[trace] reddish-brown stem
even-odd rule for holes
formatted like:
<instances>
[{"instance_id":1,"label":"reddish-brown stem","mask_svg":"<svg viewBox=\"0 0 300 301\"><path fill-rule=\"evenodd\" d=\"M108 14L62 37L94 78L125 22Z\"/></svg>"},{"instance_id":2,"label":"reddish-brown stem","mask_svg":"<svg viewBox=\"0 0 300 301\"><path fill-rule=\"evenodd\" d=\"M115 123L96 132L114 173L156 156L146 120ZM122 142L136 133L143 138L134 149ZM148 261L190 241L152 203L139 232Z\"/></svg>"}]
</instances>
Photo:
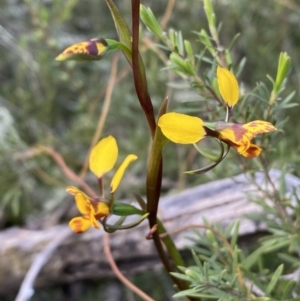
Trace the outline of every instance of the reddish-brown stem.
<instances>
[{"instance_id":1,"label":"reddish-brown stem","mask_svg":"<svg viewBox=\"0 0 300 301\"><path fill-rule=\"evenodd\" d=\"M151 133L152 139L154 136L156 125L153 107L148 91L146 76L143 63L139 53L139 36L140 6L140 0L132 0L132 65L134 81L136 92L141 105L145 113Z\"/></svg>"},{"instance_id":2,"label":"reddish-brown stem","mask_svg":"<svg viewBox=\"0 0 300 301\"><path fill-rule=\"evenodd\" d=\"M137 287L126 278L121 272L117 266L111 253L110 247L110 243L109 234L105 233L104 236L104 251L107 259L114 273L122 283L141 298L146 301L156 301L153 299Z\"/></svg>"}]
</instances>

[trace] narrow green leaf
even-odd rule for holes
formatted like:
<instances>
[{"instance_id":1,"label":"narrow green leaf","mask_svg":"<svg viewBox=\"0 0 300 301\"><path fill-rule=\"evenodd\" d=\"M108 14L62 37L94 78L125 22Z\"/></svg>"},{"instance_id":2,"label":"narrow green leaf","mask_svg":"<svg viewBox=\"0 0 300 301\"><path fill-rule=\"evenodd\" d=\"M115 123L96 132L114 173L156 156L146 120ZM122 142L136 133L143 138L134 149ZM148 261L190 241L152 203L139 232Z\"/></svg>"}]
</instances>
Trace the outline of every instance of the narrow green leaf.
<instances>
[{"instance_id":1,"label":"narrow green leaf","mask_svg":"<svg viewBox=\"0 0 300 301\"><path fill-rule=\"evenodd\" d=\"M192 255L195 262L197 266L200 270L201 272L203 268L201 262L199 258L195 252L196 251L192 250Z\"/></svg>"},{"instance_id":2,"label":"narrow green leaf","mask_svg":"<svg viewBox=\"0 0 300 301\"><path fill-rule=\"evenodd\" d=\"M232 263L232 270L233 272L237 272L238 260L238 251L239 253L237 246L235 246L234 249L234 251Z\"/></svg>"},{"instance_id":3,"label":"narrow green leaf","mask_svg":"<svg viewBox=\"0 0 300 301\"><path fill-rule=\"evenodd\" d=\"M223 271L222 269L222 271L218 276L217 281L216 282L218 286L221 281L222 281L223 277L227 271L225 268Z\"/></svg>"},{"instance_id":4,"label":"narrow green leaf","mask_svg":"<svg viewBox=\"0 0 300 301\"><path fill-rule=\"evenodd\" d=\"M287 299L292 298L291 294L293 289L294 289L295 285L296 287L297 282L293 280L290 280L284 287L282 295L281 300L289 300Z\"/></svg>"},{"instance_id":5,"label":"narrow green leaf","mask_svg":"<svg viewBox=\"0 0 300 301\"><path fill-rule=\"evenodd\" d=\"M232 247L234 248L236 244L238 238L239 232L239 225L240 225L239 221L236 221L236 222L233 229L235 229L232 231L234 231L231 238L231 242L230 242Z\"/></svg>"},{"instance_id":6,"label":"narrow green leaf","mask_svg":"<svg viewBox=\"0 0 300 301\"><path fill-rule=\"evenodd\" d=\"M148 29L151 32L156 36L165 40L163 34L162 28L161 28L152 11L150 8L146 8L144 5L140 5L140 16L142 21Z\"/></svg>"},{"instance_id":7,"label":"narrow green leaf","mask_svg":"<svg viewBox=\"0 0 300 301\"><path fill-rule=\"evenodd\" d=\"M195 290L194 289L191 289L187 290L181 291L177 293L174 295L172 296L175 298L183 297L188 296L192 295L190 294L195 294Z\"/></svg>"},{"instance_id":8,"label":"narrow green leaf","mask_svg":"<svg viewBox=\"0 0 300 301\"><path fill-rule=\"evenodd\" d=\"M191 269L187 268L185 271L185 274L194 281L198 281L197 282L201 279L201 275L195 271Z\"/></svg>"},{"instance_id":9,"label":"narrow green leaf","mask_svg":"<svg viewBox=\"0 0 300 301\"><path fill-rule=\"evenodd\" d=\"M213 6L211 2L211 0L204 0L204 8L209 25L215 27L216 23L216 18Z\"/></svg>"},{"instance_id":10,"label":"narrow green leaf","mask_svg":"<svg viewBox=\"0 0 300 301\"><path fill-rule=\"evenodd\" d=\"M173 272L169 274L171 274L171 275L179 279L187 281L191 282L190 281L190 277L188 277L188 276L184 274L176 273Z\"/></svg>"},{"instance_id":11,"label":"narrow green leaf","mask_svg":"<svg viewBox=\"0 0 300 301\"><path fill-rule=\"evenodd\" d=\"M232 40L228 48L228 51L231 52L235 43L241 34L239 33L235 34L235 35Z\"/></svg>"},{"instance_id":12,"label":"narrow green leaf","mask_svg":"<svg viewBox=\"0 0 300 301\"><path fill-rule=\"evenodd\" d=\"M278 258L287 262L290 264L292 264L294 268L296 268L300 266L300 262L299 258L286 253L278 253Z\"/></svg>"},{"instance_id":13,"label":"narrow green leaf","mask_svg":"<svg viewBox=\"0 0 300 301\"><path fill-rule=\"evenodd\" d=\"M284 266L282 263L276 270L273 275L266 289L266 295L270 295L273 290L275 287L283 271Z\"/></svg>"},{"instance_id":14,"label":"narrow green leaf","mask_svg":"<svg viewBox=\"0 0 300 301\"><path fill-rule=\"evenodd\" d=\"M283 104L288 104L295 95L296 93L296 91L292 91L286 98L284 98L283 102L282 100L280 104L282 105Z\"/></svg>"},{"instance_id":15,"label":"narrow green leaf","mask_svg":"<svg viewBox=\"0 0 300 301\"><path fill-rule=\"evenodd\" d=\"M116 28L121 44L122 42L130 51L131 49L131 33L128 26L126 22L115 5L112 0L105 0L112 15Z\"/></svg>"}]
</instances>

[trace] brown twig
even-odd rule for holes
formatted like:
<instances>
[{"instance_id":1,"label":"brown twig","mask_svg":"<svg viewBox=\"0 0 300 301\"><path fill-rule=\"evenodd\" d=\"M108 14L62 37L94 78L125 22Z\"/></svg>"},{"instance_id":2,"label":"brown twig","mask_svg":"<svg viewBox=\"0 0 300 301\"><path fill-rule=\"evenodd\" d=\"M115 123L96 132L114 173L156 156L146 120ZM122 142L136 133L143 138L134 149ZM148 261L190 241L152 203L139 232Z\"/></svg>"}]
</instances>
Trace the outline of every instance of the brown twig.
<instances>
[{"instance_id":1,"label":"brown twig","mask_svg":"<svg viewBox=\"0 0 300 301\"><path fill-rule=\"evenodd\" d=\"M88 112L92 114L96 109L100 102L105 96L107 88L107 86L106 86L100 90L94 100L92 100L90 106L89 104ZM131 71L131 69L130 65L126 65L123 69L119 70L115 81L115 85L122 81Z\"/></svg>"},{"instance_id":2,"label":"brown twig","mask_svg":"<svg viewBox=\"0 0 300 301\"><path fill-rule=\"evenodd\" d=\"M91 196L92 197L96 197L96 195L94 191L81 177L77 175L68 167L63 158L61 155L51 148L43 145L38 145L36 148L46 153L52 157L60 167L63 172L67 178L75 182L85 190L87 194Z\"/></svg>"},{"instance_id":3,"label":"brown twig","mask_svg":"<svg viewBox=\"0 0 300 301\"><path fill-rule=\"evenodd\" d=\"M149 49L154 52L165 65L167 65L168 61L168 57L164 54L164 52L159 49L152 40L146 37L143 37L143 43L147 49ZM173 94L173 87L169 86L168 85L167 90L164 99L166 98L171 99ZM168 77L168 81L171 82L175 79L174 72L173 72L170 70L167 71ZM143 49L144 51L145 49L145 48Z\"/></svg>"},{"instance_id":4,"label":"brown twig","mask_svg":"<svg viewBox=\"0 0 300 301\"><path fill-rule=\"evenodd\" d=\"M110 247L110 241L109 234L105 233L103 238L104 252L108 261L108 262L117 278L127 287L141 298L146 301L156 301L153 299L141 290L126 278L121 272L117 266L113 258Z\"/></svg>"},{"instance_id":5,"label":"brown twig","mask_svg":"<svg viewBox=\"0 0 300 301\"><path fill-rule=\"evenodd\" d=\"M165 11L160 23L162 29L164 30L168 23L172 14L176 1L177 0L169 0Z\"/></svg>"}]
</instances>

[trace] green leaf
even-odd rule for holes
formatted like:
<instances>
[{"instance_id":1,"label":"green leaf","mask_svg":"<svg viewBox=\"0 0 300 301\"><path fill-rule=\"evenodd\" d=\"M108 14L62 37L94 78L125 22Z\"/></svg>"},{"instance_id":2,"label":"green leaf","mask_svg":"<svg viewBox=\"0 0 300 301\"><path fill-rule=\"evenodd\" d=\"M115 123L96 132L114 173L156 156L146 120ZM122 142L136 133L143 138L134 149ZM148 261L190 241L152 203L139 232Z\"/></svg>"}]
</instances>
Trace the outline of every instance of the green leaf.
<instances>
[{"instance_id":1,"label":"green leaf","mask_svg":"<svg viewBox=\"0 0 300 301\"><path fill-rule=\"evenodd\" d=\"M188 296L195 294L195 290L194 289L191 289L187 290L181 291L177 293L174 295L172 296L175 298L183 297Z\"/></svg>"},{"instance_id":2,"label":"green leaf","mask_svg":"<svg viewBox=\"0 0 300 301\"><path fill-rule=\"evenodd\" d=\"M175 277L182 280L189 281L189 283L191 279L187 275L179 273L171 272L170 274Z\"/></svg>"},{"instance_id":3,"label":"green leaf","mask_svg":"<svg viewBox=\"0 0 300 301\"><path fill-rule=\"evenodd\" d=\"M237 272L238 260L238 255L239 251L236 245L234 248L234 251L232 263L232 270L233 272Z\"/></svg>"},{"instance_id":4,"label":"green leaf","mask_svg":"<svg viewBox=\"0 0 300 301\"><path fill-rule=\"evenodd\" d=\"M196 251L192 250L192 255L195 262L200 271L202 271L203 268L201 262L199 258L195 252Z\"/></svg>"},{"instance_id":5,"label":"green leaf","mask_svg":"<svg viewBox=\"0 0 300 301\"><path fill-rule=\"evenodd\" d=\"M209 229L206 230L206 235L211 245L217 245L217 243L214 233Z\"/></svg>"},{"instance_id":6,"label":"green leaf","mask_svg":"<svg viewBox=\"0 0 300 301\"><path fill-rule=\"evenodd\" d=\"M291 59L290 58L286 52L282 52L279 57L277 73L275 82L273 90L276 95L280 90L284 80L285 80L288 71L291 63Z\"/></svg>"},{"instance_id":7,"label":"green leaf","mask_svg":"<svg viewBox=\"0 0 300 301\"><path fill-rule=\"evenodd\" d=\"M145 213L145 212L129 204L121 202L115 202L112 209L112 213L119 216L139 215L144 215Z\"/></svg>"},{"instance_id":8,"label":"green leaf","mask_svg":"<svg viewBox=\"0 0 300 301\"><path fill-rule=\"evenodd\" d=\"M207 18L209 25L215 27L216 23L216 19L214 10L213 6L211 2L211 0L204 0L204 8Z\"/></svg>"},{"instance_id":9,"label":"green leaf","mask_svg":"<svg viewBox=\"0 0 300 301\"><path fill-rule=\"evenodd\" d=\"M193 280L198 282L199 281L200 281L202 277L201 276L200 274L193 270L189 268L188 267L185 271L185 273L188 277L193 279Z\"/></svg>"},{"instance_id":10,"label":"green leaf","mask_svg":"<svg viewBox=\"0 0 300 301\"><path fill-rule=\"evenodd\" d=\"M239 232L239 221L236 221L235 225L234 223L234 231L231 238L231 242L230 242L232 247L234 248L236 244L238 238Z\"/></svg>"},{"instance_id":11,"label":"green leaf","mask_svg":"<svg viewBox=\"0 0 300 301\"><path fill-rule=\"evenodd\" d=\"M222 269L222 271L218 276L217 281L216 282L218 286L219 284L222 280L227 271L225 268L223 271Z\"/></svg>"},{"instance_id":12,"label":"green leaf","mask_svg":"<svg viewBox=\"0 0 300 301\"><path fill-rule=\"evenodd\" d=\"M300 267L300 262L299 258L286 253L278 253L278 258L280 258L280 259L285 261L292 265L293 265L294 268L296 268Z\"/></svg>"},{"instance_id":13,"label":"green leaf","mask_svg":"<svg viewBox=\"0 0 300 301\"><path fill-rule=\"evenodd\" d=\"M128 26L126 22L115 5L112 0L105 0L112 15L115 25L120 41L123 45L124 44L130 51L132 46L131 39L131 33ZM131 62L131 57L130 60Z\"/></svg>"},{"instance_id":14,"label":"green leaf","mask_svg":"<svg viewBox=\"0 0 300 301\"><path fill-rule=\"evenodd\" d=\"M150 8L146 8L144 5L140 5L140 16L142 21L148 29L151 32L156 36L157 36L163 40L164 41L166 41L166 37L163 35L163 31Z\"/></svg>"},{"instance_id":15,"label":"green leaf","mask_svg":"<svg viewBox=\"0 0 300 301\"><path fill-rule=\"evenodd\" d=\"M191 63L193 65L195 64L194 57L194 55L191 43L187 40L184 40L184 44L186 52Z\"/></svg>"},{"instance_id":16,"label":"green leaf","mask_svg":"<svg viewBox=\"0 0 300 301\"><path fill-rule=\"evenodd\" d=\"M284 287L281 299L283 300L287 300L287 299L292 297L291 294L292 290L293 290L297 283L296 281L292 280L290 280Z\"/></svg>"},{"instance_id":17,"label":"green leaf","mask_svg":"<svg viewBox=\"0 0 300 301\"><path fill-rule=\"evenodd\" d=\"M247 58L245 57L243 57L240 62L236 68L235 73L236 77L238 78L244 68L245 64L246 64Z\"/></svg>"},{"instance_id":18,"label":"green leaf","mask_svg":"<svg viewBox=\"0 0 300 301\"><path fill-rule=\"evenodd\" d=\"M273 275L266 289L266 295L270 295L273 290L275 287L283 271L284 266L282 263L276 270Z\"/></svg>"},{"instance_id":19,"label":"green leaf","mask_svg":"<svg viewBox=\"0 0 300 301\"><path fill-rule=\"evenodd\" d=\"M235 34L235 35L232 40L228 48L228 51L231 52L235 43L241 34L239 33Z\"/></svg>"},{"instance_id":20,"label":"green leaf","mask_svg":"<svg viewBox=\"0 0 300 301\"><path fill-rule=\"evenodd\" d=\"M200 42L205 46L212 55L214 57L216 56L217 52L214 47L212 43L211 39L207 33L203 28L198 35L199 35Z\"/></svg>"}]
</instances>

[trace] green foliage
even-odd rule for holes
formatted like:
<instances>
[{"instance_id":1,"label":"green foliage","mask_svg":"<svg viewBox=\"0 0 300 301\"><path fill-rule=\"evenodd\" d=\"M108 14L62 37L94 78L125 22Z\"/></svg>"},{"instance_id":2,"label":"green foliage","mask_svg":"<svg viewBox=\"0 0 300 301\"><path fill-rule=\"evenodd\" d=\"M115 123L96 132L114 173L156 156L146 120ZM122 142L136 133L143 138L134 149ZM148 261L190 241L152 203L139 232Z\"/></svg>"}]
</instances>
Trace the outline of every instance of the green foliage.
<instances>
[{"instance_id":1,"label":"green foliage","mask_svg":"<svg viewBox=\"0 0 300 301\"><path fill-rule=\"evenodd\" d=\"M230 300L234 301L243 300L294 300L293 298L299 294L300 289L300 285L292 278L294 274L282 275L288 271L288 262L299 263L299 259L289 256L281 256L285 264L276 265L276 255L275 250L282 249L287 245L287 238L277 233L264 239L252 252L246 255L247 250L242 250L236 240L239 225L236 223L231 223L225 230L217 225L213 230L210 225L206 224L207 229L206 233L195 231L196 237L190 238L194 243L201 244L197 247L192 247L192 252L195 265L187 267L179 267L180 273L172 273L174 277L190 282L190 289L175 294L174 297L179 297L186 296L203 298L200 300ZM270 265L265 258L270 258Z\"/></svg>"},{"instance_id":2,"label":"green foliage","mask_svg":"<svg viewBox=\"0 0 300 301\"><path fill-rule=\"evenodd\" d=\"M280 140L286 127L289 117L285 112L300 104L292 102L296 91L291 91L286 94L287 75L291 64L291 57L285 52L280 52L278 62L276 76L266 75L273 85L260 81L252 91L248 89L241 96L240 104L233 114L234 121L242 123L255 119L262 119L267 120L276 125L278 132L270 138L264 136L259 140L264 150L259 158L253 162L242 162L244 170L251 171L258 168L264 172L266 183L256 182L254 175L250 180L265 197L255 201L265 210L257 217L250 217L265 222L270 235L263 238L252 252L244 251L238 247L237 239L238 225L230 225L225 231L219 228L213 229L208 223L206 234L197 233L199 239L192 239L202 247L193 247L193 255L196 266L179 267L180 273L172 273L173 277L186 281L190 284L190 289L180 291L173 297L181 297L185 296L207 300L290 300L299 295L300 286L296 279L287 272L292 270L297 275L295 268L299 263L299 258L290 254L298 254L300 239L299 232L299 192L295 187L291 196L285 186L286 168L281 172L279 190L275 187L275 183L270 176L270 168L283 165L282 158L286 156L287 149L275 149L276 141ZM215 82L214 74L217 64L226 65L240 74L245 67L246 60L243 56L239 61L235 59L234 48L238 35L233 36L232 40L227 42L228 47L220 44L221 31L218 27L212 1L204 1L204 7L209 27L209 35L205 29L196 32L203 47L196 47L188 40L183 38L182 29L170 30L168 35L161 36L160 32L151 28L151 20L156 19L152 14L142 19L147 27L162 43L159 47L170 51L170 59L165 70L171 70L188 83L209 105L205 106L206 111L200 111L201 116L211 121L222 118L219 109L210 100L218 99L219 92ZM269 266L266 255L272 254L275 263L279 259L275 252L281 250L287 252L280 255L281 260L285 258L285 264L273 265ZM223 163L222 170L224 175L224 166L235 164L230 161ZM267 189L267 184L274 188L271 194ZM151 12L143 8L144 14ZM227 242L231 235L231 245Z\"/></svg>"},{"instance_id":3,"label":"green foliage","mask_svg":"<svg viewBox=\"0 0 300 301\"><path fill-rule=\"evenodd\" d=\"M171 100L170 109L191 114L199 114L207 121L224 120L224 108L219 101L220 97L215 76L217 65L226 65L238 78L241 88L241 98L233 113L233 122L243 123L258 119L266 120L276 125L278 131L270 136L263 136L255 141L263 148L262 156L252 161L237 158L237 153L230 152L225 160L205 177L192 177L181 172L188 169L197 170L220 158L218 145L213 146L217 151L208 154L205 149L212 149L209 141L201 146L202 156L195 154L183 147L165 146L165 176L173 183L179 179L179 183L172 186L184 188L187 184L198 184L211 179L226 177L245 171L251 176L249 180L262 194L263 198L253 200L263 208L263 212L249 218L264 221L269 234L260 240L254 248L243 249L238 242L238 223L232 224L225 229L206 223L206 233L196 232L197 238L190 239L196 244L192 251L194 263L191 267L181 267L174 276L190 283L190 288L177 293L175 297L189 296L200 297L204 300L292 300L299 297L300 289L297 273L300 267L299 250L300 239L299 232L300 201L298 188L287 188L285 178L288 172L299 176L300 167L298 133L295 129L299 116L299 102L296 96L299 92L298 55L299 30L295 24L299 18L299 5L291 0L297 9L291 10L279 1L265 0L263 10L260 1L179 1L167 29L162 28L159 22L164 9L157 0L151 8L141 5L141 19L146 28L141 33L141 50L146 72L142 69L143 80L147 80L156 114L167 92ZM94 64L57 63L53 60L67 45L100 36L108 37L116 51L119 47L131 63L131 37L125 20L112 3L111 7L121 42L115 42L116 35L104 1L81 2L77 0L42 2L38 0L27 1L20 5L21 16L10 7L14 4L0 3L4 21L1 27L1 59L0 109L1 165L0 210L5 211L7 224L23 223L34 215L56 209L65 198L64 187L70 183L52 159L39 151L38 145L43 144L59 150L72 170L79 173L98 121L111 62L105 60ZM145 166L141 162L146 161L149 138L145 136L146 125L133 90L133 80L127 69L127 61L121 57L119 64L120 73L127 74L114 91L112 105L113 114L108 117L104 131L122 138L120 150L128 153L134 148L140 159L135 168L133 180L136 190L145 193L143 189ZM274 188L272 194L255 178L254 173L258 169L265 173L266 185ZM282 170L278 188L269 176L269 171L274 167ZM128 11L128 5L121 2L122 13ZM87 176L86 180L96 185Z\"/></svg>"}]
</instances>

